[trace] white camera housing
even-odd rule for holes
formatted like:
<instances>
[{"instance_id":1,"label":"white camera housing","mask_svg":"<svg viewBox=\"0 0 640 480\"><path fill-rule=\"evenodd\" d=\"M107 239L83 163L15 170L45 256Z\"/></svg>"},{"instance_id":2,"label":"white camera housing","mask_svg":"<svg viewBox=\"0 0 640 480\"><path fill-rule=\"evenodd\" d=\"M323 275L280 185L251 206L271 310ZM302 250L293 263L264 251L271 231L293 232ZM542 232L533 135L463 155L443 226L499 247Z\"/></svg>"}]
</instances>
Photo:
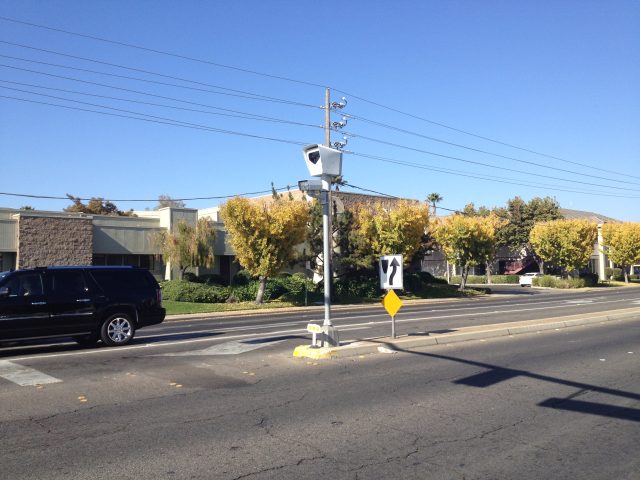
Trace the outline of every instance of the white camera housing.
<instances>
[{"instance_id":1,"label":"white camera housing","mask_svg":"<svg viewBox=\"0 0 640 480\"><path fill-rule=\"evenodd\" d=\"M337 150L323 145L313 144L302 149L307 167L311 176L315 177L330 176L334 177L342 175L342 151Z\"/></svg>"}]
</instances>

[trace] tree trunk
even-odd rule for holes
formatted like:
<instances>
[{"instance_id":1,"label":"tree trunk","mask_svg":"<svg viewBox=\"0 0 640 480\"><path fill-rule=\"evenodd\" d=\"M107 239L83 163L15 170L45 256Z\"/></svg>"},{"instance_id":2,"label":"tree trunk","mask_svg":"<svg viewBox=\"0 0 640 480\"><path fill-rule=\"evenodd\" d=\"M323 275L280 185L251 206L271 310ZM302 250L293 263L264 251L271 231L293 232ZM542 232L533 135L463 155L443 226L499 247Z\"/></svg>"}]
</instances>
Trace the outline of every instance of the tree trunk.
<instances>
[{"instance_id":1,"label":"tree trunk","mask_svg":"<svg viewBox=\"0 0 640 480\"><path fill-rule=\"evenodd\" d=\"M624 280L627 285L629 282L629 274L628 269L623 266L622 269L622 270L624 273ZM632 267L629 267L629 271L630 269Z\"/></svg>"},{"instance_id":2,"label":"tree trunk","mask_svg":"<svg viewBox=\"0 0 640 480\"><path fill-rule=\"evenodd\" d=\"M462 267L461 277L461 281L459 289L460 292L464 292L468 275L469 269L470 268L466 265Z\"/></svg>"},{"instance_id":3,"label":"tree trunk","mask_svg":"<svg viewBox=\"0 0 640 480\"><path fill-rule=\"evenodd\" d=\"M264 302L264 295L266 287L266 283L267 277L263 276L259 276L259 286L255 302L257 304L263 304Z\"/></svg>"},{"instance_id":4,"label":"tree trunk","mask_svg":"<svg viewBox=\"0 0 640 480\"><path fill-rule=\"evenodd\" d=\"M492 279L491 262L487 261L486 264L486 268L487 284L492 284Z\"/></svg>"},{"instance_id":5,"label":"tree trunk","mask_svg":"<svg viewBox=\"0 0 640 480\"><path fill-rule=\"evenodd\" d=\"M539 269L539 273L544 274L544 261L540 259L536 259L536 263L538 264Z\"/></svg>"}]
</instances>

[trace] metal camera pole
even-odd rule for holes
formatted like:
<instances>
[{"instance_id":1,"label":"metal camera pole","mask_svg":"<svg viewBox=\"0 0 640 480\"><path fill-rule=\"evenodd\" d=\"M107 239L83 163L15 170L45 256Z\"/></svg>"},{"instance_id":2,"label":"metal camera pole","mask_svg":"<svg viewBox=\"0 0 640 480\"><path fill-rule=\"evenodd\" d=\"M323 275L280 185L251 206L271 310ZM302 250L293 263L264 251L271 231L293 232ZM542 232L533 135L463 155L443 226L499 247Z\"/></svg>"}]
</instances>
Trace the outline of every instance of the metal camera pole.
<instances>
[{"instance_id":1,"label":"metal camera pole","mask_svg":"<svg viewBox=\"0 0 640 480\"><path fill-rule=\"evenodd\" d=\"M333 338L336 332L331 321L331 269L330 265L331 253L330 222L330 199L331 177L327 175L321 176L322 186L321 198L323 213L323 267L324 289L324 316L323 329L326 336L326 341L330 344L338 344L337 339Z\"/></svg>"}]
</instances>

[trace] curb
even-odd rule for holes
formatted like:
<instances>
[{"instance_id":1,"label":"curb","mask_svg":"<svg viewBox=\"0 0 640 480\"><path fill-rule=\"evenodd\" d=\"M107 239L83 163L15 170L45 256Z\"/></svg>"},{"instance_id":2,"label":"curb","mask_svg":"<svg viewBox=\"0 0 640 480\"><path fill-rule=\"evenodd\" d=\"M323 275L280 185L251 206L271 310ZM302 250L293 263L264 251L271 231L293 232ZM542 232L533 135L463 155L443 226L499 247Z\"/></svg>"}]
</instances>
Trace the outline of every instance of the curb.
<instances>
[{"instance_id":1,"label":"curb","mask_svg":"<svg viewBox=\"0 0 640 480\"><path fill-rule=\"evenodd\" d=\"M541 320L535 320L469 327L463 327L454 332L438 334L428 332L424 335L407 335L393 339L389 337L381 337L365 339L342 346L336 347L312 348L307 345L297 346L292 356L297 357L317 359L344 358L379 353L399 353L411 348L417 348L493 338L540 332L615 321L636 319L640 320L640 308L630 308L611 312L596 314L592 316L577 315L562 317L557 317Z\"/></svg>"}]
</instances>

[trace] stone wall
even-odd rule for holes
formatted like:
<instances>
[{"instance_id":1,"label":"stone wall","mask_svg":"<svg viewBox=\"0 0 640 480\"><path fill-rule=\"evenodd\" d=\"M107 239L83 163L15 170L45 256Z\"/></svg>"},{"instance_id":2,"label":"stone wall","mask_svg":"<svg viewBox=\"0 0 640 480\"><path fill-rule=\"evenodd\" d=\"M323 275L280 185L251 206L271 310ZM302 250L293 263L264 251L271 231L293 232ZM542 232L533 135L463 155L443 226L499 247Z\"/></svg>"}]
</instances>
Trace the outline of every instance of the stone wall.
<instances>
[{"instance_id":1,"label":"stone wall","mask_svg":"<svg viewBox=\"0 0 640 480\"><path fill-rule=\"evenodd\" d=\"M17 268L31 268L39 266L64 265L91 265L93 250L93 227L91 218L47 217L24 215L20 215L18 222Z\"/></svg>"}]
</instances>

